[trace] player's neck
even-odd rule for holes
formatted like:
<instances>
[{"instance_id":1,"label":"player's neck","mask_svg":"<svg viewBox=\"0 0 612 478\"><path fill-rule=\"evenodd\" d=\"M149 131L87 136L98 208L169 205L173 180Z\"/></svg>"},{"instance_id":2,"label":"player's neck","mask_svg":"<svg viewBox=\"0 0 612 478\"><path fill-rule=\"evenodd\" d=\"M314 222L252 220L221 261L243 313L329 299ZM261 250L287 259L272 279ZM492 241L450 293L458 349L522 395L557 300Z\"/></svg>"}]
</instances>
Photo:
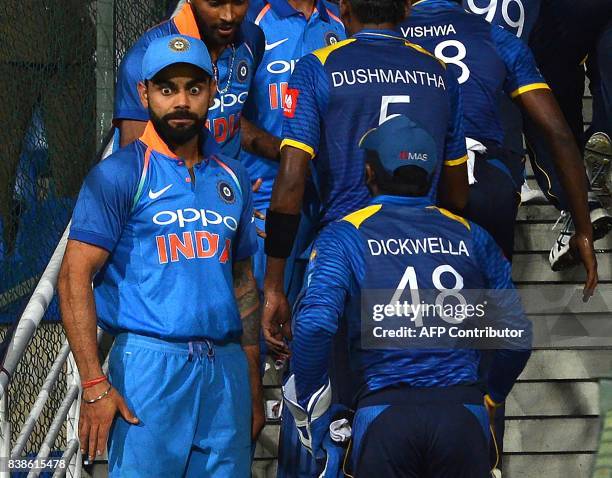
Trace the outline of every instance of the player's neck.
<instances>
[{"instance_id":1,"label":"player's neck","mask_svg":"<svg viewBox=\"0 0 612 478\"><path fill-rule=\"evenodd\" d=\"M362 30L396 30L397 25L393 23L361 23L354 26L354 32L357 33Z\"/></svg>"},{"instance_id":2,"label":"player's neck","mask_svg":"<svg viewBox=\"0 0 612 478\"><path fill-rule=\"evenodd\" d=\"M196 135L191 139L184 144L175 146L171 148L176 155L184 160L187 167L190 168L202 160L200 149L201 139L201 135Z\"/></svg>"},{"instance_id":3,"label":"player's neck","mask_svg":"<svg viewBox=\"0 0 612 478\"><path fill-rule=\"evenodd\" d=\"M314 10L315 4L315 0L287 0L288 3L296 10L300 12L304 15L308 21Z\"/></svg>"}]
</instances>

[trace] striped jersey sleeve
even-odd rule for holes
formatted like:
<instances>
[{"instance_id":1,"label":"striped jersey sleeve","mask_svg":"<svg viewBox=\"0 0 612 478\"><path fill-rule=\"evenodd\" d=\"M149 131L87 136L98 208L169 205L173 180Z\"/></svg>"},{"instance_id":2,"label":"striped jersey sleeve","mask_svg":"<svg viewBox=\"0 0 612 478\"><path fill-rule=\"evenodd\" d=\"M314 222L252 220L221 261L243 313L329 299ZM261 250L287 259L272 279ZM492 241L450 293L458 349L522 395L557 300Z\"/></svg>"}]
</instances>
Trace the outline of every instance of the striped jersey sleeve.
<instances>
[{"instance_id":1,"label":"striped jersey sleeve","mask_svg":"<svg viewBox=\"0 0 612 478\"><path fill-rule=\"evenodd\" d=\"M550 89L537 67L535 60L528 46L518 38L497 25L492 25L492 37L498 52L506 65L507 73L504 85L504 90L510 97L514 98L526 92L538 89Z\"/></svg>"},{"instance_id":2,"label":"striped jersey sleeve","mask_svg":"<svg viewBox=\"0 0 612 478\"><path fill-rule=\"evenodd\" d=\"M318 58L314 54L309 54L301 59L297 64L289 82L283 101L283 128L281 148L286 145L302 149L314 157L318 151L320 136L321 119L329 99L330 91L329 81L323 66Z\"/></svg>"}]
</instances>

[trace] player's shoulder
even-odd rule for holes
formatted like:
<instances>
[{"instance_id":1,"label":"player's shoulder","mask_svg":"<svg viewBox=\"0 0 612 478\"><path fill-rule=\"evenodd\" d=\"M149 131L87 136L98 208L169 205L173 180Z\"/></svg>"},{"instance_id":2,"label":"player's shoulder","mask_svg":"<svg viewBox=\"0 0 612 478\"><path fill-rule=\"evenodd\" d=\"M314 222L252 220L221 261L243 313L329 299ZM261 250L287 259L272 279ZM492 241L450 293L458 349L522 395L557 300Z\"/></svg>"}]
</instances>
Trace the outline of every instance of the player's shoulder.
<instances>
[{"instance_id":1,"label":"player's shoulder","mask_svg":"<svg viewBox=\"0 0 612 478\"><path fill-rule=\"evenodd\" d=\"M469 221L463 217L452 212L444 208L435 206L429 206L425 208L427 212L436 216L443 222L445 222L452 226L456 226L458 229L466 234L471 234L475 225L475 224Z\"/></svg>"},{"instance_id":2,"label":"player's shoulder","mask_svg":"<svg viewBox=\"0 0 612 478\"><path fill-rule=\"evenodd\" d=\"M350 225L353 229L358 230L368 221L372 219L382 208L382 204L372 204L353 212L347 215L340 220L337 224L343 224L342 228L343 227L347 227L346 224Z\"/></svg>"},{"instance_id":3,"label":"player's shoulder","mask_svg":"<svg viewBox=\"0 0 612 478\"><path fill-rule=\"evenodd\" d=\"M143 45L147 46L154 40L158 38L170 35L177 34L178 31L172 19L168 19L163 21L148 29L139 39L135 45Z\"/></svg>"},{"instance_id":4,"label":"player's shoulder","mask_svg":"<svg viewBox=\"0 0 612 478\"><path fill-rule=\"evenodd\" d=\"M444 69L446 69L446 65L443 61L438 58L431 52L425 48L419 45L406 40L403 44L411 50L408 50L416 53L416 54L427 58L427 60L433 63L436 63Z\"/></svg>"},{"instance_id":5,"label":"player's shoulder","mask_svg":"<svg viewBox=\"0 0 612 478\"><path fill-rule=\"evenodd\" d=\"M251 46L257 46L264 41L264 34L262 29L252 21L245 19L241 24L240 30L244 41Z\"/></svg>"},{"instance_id":6,"label":"player's shoulder","mask_svg":"<svg viewBox=\"0 0 612 478\"><path fill-rule=\"evenodd\" d=\"M356 38L349 38L329 45L325 47L318 49L314 51L309 55L303 58L311 57L311 62L314 57L321 65L325 65L331 55L339 53L342 49L347 47L356 42Z\"/></svg>"},{"instance_id":7,"label":"player's shoulder","mask_svg":"<svg viewBox=\"0 0 612 478\"><path fill-rule=\"evenodd\" d=\"M327 0L323 0L321 3L322 7L325 8L327 14L330 18L331 23L336 23L344 31L344 26L340 18L340 14L339 7L336 3L331 2Z\"/></svg>"},{"instance_id":8,"label":"player's shoulder","mask_svg":"<svg viewBox=\"0 0 612 478\"><path fill-rule=\"evenodd\" d=\"M145 161L145 153L146 149L143 143L137 140L116 151L106 158L95 165L90 174L95 180L102 181L109 181L112 183L124 183L129 184L140 177Z\"/></svg>"}]
</instances>

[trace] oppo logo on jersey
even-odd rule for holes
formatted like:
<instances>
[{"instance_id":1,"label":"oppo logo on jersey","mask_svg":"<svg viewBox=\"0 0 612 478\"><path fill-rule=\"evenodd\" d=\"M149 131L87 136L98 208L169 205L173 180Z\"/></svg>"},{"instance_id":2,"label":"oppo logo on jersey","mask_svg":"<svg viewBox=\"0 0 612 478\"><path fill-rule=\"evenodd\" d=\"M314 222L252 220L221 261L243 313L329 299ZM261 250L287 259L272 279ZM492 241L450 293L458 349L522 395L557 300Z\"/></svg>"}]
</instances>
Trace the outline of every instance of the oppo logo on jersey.
<instances>
[{"instance_id":1,"label":"oppo logo on jersey","mask_svg":"<svg viewBox=\"0 0 612 478\"><path fill-rule=\"evenodd\" d=\"M238 227L238 223L236 219L230 216L223 216L215 211L202 209L187 208L174 211L161 211L153 216L153 222L157 225L164 226L177 223L181 229L189 223L199 222L205 227L212 225L224 224L229 230L236 231Z\"/></svg>"},{"instance_id":2,"label":"oppo logo on jersey","mask_svg":"<svg viewBox=\"0 0 612 478\"><path fill-rule=\"evenodd\" d=\"M222 113L226 110L224 109L240 104L240 105L244 104L248 96L248 90L237 95L230 93L223 94L219 97L215 97L213 105L209 109L209 111L213 111L219 108Z\"/></svg>"},{"instance_id":3,"label":"oppo logo on jersey","mask_svg":"<svg viewBox=\"0 0 612 478\"><path fill-rule=\"evenodd\" d=\"M293 59L288 61L282 60L276 60L271 62L267 64L267 71L272 74L283 74L288 72L292 73L299 59Z\"/></svg>"}]
</instances>

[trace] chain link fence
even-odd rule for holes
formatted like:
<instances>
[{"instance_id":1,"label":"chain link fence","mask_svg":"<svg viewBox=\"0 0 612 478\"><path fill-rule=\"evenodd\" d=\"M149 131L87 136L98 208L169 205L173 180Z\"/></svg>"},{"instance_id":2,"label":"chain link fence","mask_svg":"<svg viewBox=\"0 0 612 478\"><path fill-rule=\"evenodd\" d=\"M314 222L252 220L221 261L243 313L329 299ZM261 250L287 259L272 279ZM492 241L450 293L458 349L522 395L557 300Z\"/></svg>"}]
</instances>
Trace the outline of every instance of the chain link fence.
<instances>
[{"instance_id":1,"label":"chain link fence","mask_svg":"<svg viewBox=\"0 0 612 478\"><path fill-rule=\"evenodd\" d=\"M121 58L141 34L164 19L173 9L178 0L44 0L33 2L18 0L1 0L0 7L0 88L2 95L0 111L0 340L4 340L23 310L69 220L82 180L96 160L96 150L100 149L100 133L110 128L107 120L100 124L100 70L105 57L110 57L113 78L107 78L107 83L114 82ZM9 406L13 443L29 413L47 374L65 338L59 319L59 310L54 300L13 377L9 392ZM36 454L66 391L66 373L64 369L48 400L37 425L27 444L24 454ZM107 42L100 42L102 28L111 29ZM58 438L57 445L65 444L65 428Z\"/></svg>"}]
</instances>

